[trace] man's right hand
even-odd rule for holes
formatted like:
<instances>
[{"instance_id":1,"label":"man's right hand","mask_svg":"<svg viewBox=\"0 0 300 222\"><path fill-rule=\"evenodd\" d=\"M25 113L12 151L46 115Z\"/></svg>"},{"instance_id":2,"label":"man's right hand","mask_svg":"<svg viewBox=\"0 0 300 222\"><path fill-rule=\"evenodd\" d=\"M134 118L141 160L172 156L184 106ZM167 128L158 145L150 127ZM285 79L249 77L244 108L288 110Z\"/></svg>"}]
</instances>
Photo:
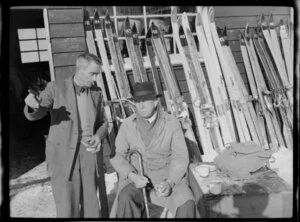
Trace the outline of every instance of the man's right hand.
<instances>
[{"instance_id":1,"label":"man's right hand","mask_svg":"<svg viewBox=\"0 0 300 222\"><path fill-rule=\"evenodd\" d=\"M39 107L40 102L38 97L32 93L30 92L25 99L25 103L30 107L34 109L38 109Z\"/></svg>"},{"instance_id":2,"label":"man's right hand","mask_svg":"<svg viewBox=\"0 0 300 222\"><path fill-rule=\"evenodd\" d=\"M128 175L128 179L132 181L135 185L136 188L142 188L146 186L149 182L148 178L138 174L132 172Z\"/></svg>"}]
</instances>

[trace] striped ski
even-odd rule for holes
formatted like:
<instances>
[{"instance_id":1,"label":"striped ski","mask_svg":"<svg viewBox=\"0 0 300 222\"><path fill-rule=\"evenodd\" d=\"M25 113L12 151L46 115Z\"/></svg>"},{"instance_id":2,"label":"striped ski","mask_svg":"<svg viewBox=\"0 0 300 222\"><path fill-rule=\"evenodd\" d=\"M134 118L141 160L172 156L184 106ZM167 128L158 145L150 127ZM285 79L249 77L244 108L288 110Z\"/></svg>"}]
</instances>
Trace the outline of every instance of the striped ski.
<instances>
[{"instance_id":1,"label":"striped ski","mask_svg":"<svg viewBox=\"0 0 300 222\"><path fill-rule=\"evenodd\" d=\"M93 19L91 19L87 10L85 10L84 13L84 25L86 37L86 41L88 49L88 50L90 53L95 55L98 56L97 50L96 48L94 35L93 30ZM104 84L102 73L100 73L96 78L97 85L98 85L101 87L103 95L105 101L109 100L108 99L105 89Z\"/></svg>"},{"instance_id":2,"label":"striped ski","mask_svg":"<svg viewBox=\"0 0 300 222\"><path fill-rule=\"evenodd\" d=\"M134 51L136 56L138 69L139 69L139 74L140 72L142 82L147 81L148 81L148 78L145 70L143 57L141 52L140 45L140 41L138 37L137 29L135 23L134 24L132 28L132 35L133 39Z\"/></svg>"},{"instance_id":3,"label":"striped ski","mask_svg":"<svg viewBox=\"0 0 300 222\"><path fill-rule=\"evenodd\" d=\"M146 47L148 55L149 60L150 62L153 79L154 84L156 92L157 93L163 95L163 91L157 68L155 60L155 53L154 53L151 39L152 35L151 28L149 28L146 35ZM166 107L166 103L164 97L162 96L160 100L162 105Z\"/></svg>"},{"instance_id":4,"label":"striped ski","mask_svg":"<svg viewBox=\"0 0 300 222\"><path fill-rule=\"evenodd\" d=\"M160 68L168 93L169 97L172 102L172 111L173 115L179 119L184 130L184 133L188 147L189 148L194 159L201 162L201 155L191 124L192 124L189 115L188 106L184 100L183 96L181 96L177 83L173 69L172 65L171 65L169 56L162 40L163 36L162 37L157 27L152 22L151 26L152 36L152 42L154 50L158 60L160 60Z\"/></svg>"},{"instance_id":5,"label":"striped ski","mask_svg":"<svg viewBox=\"0 0 300 222\"><path fill-rule=\"evenodd\" d=\"M125 36L127 48L128 53L131 61L132 69L134 80L134 82L139 83L137 82L142 82L142 77L140 71L138 67L139 65L137 59L137 54L136 56L133 40L132 31L130 25L129 18L127 17L125 21L125 26L124 24L125 30Z\"/></svg>"},{"instance_id":6,"label":"striped ski","mask_svg":"<svg viewBox=\"0 0 300 222\"><path fill-rule=\"evenodd\" d=\"M225 116L226 123L228 130L227 132L223 130L222 135L224 140L224 144L237 141L235 134L232 115L230 108L230 104L228 100L228 95L226 89L224 80L216 51L210 29L210 24L208 11L207 7L202 8L198 7L197 9L199 14L201 15L201 22L203 29L205 38L201 38L207 40L202 42L207 44L209 51L210 55L207 59L207 61L211 70L209 77L211 83L216 83L211 85L214 100L216 104L221 104L225 104L225 109L223 112ZM219 101L222 96L225 102ZM203 53L204 58L205 57L205 53ZM223 132L228 134L224 135ZM217 105L217 112L218 110L218 105ZM211 74L215 77L210 76Z\"/></svg>"},{"instance_id":7,"label":"striped ski","mask_svg":"<svg viewBox=\"0 0 300 222\"><path fill-rule=\"evenodd\" d=\"M110 65L107 54L106 49L104 43L104 39L103 35L104 27L103 27L99 17L98 11L96 10L95 9L94 18L94 29L97 43L101 59L102 59L103 66L102 67L105 73L106 78L108 85L109 92L111 100L116 100L119 96L118 97L119 92L117 91L116 84L113 77L111 72Z\"/></svg>"},{"instance_id":8,"label":"striped ski","mask_svg":"<svg viewBox=\"0 0 300 222\"><path fill-rule=\"evenodd\" d=\"M117 47L118 43L118 39L113 31L112 23L110 19L108 11L107 10L105 17L105 31L108 42L112 63L115 69L115 74L121 98L129 98L131 97L129 85L127 77L122 58L119 54L120 54L119 48Z\"/></svg>"},{"instance_id":9,"label":"striped ski","mask_svg":"<svg viewBox=\"0 0 300 222\"><path fill-rule=\"evenodd\" d=\"M218 127L217 121L213 122L213 120L217 120L214 108L212 104L206 83L202 83L202 89L197 78L197 73L193 63L192 62L192 55L189 50L182 26L181 25L180 17L177 21L177 14L175 6L172 10L171 24L172 24L173 35L180 53L182 59L182 63L192 102L195 116L195 118L200 137L201 146L203 150L202 161L213 161L213 159L217 154L214 150L212 140L214 140L215 144L215 150L220 151L223 149L223 145L221 136ZM206 95L203 88L204 88L206 85ZM215 133L214 130L218 130Z\"/></svg>"}]
</instances>

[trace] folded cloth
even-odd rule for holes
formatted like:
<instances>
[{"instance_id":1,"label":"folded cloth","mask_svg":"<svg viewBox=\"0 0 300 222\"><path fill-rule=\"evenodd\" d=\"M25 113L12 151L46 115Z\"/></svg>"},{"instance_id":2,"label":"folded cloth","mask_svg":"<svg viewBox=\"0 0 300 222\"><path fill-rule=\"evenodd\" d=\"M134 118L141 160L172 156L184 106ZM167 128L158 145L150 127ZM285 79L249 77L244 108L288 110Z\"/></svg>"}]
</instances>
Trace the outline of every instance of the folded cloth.
<instances>
[{"instance_id":1,"label":"folded cloth","mask_svg":"<svg viewBox=\"0 0 300 222\"><path fill-rule=\"evenodd\" d=\"M265 150L261 147L252 141L247 141L249 142L239 143L235 142L230 144L231 145L213 160L220 171L234 180L242 180L251 178L251 173L256 171L263 166L267 165L270 158L273 152L269 150Z\"/></svg>"}]
</instances>

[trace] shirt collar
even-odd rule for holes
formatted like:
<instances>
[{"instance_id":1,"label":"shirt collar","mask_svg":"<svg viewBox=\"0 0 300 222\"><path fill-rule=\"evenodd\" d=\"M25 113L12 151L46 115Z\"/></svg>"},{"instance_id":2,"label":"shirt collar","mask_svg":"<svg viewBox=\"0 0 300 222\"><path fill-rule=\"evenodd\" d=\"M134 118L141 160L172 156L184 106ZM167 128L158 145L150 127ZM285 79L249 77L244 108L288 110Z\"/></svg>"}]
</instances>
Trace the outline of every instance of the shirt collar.
<instances>
[{"instance_id":1,"label":"shirt collar","mask_svg":"<svg viewBox=\"0 0 300 222\"><path fill-rule=\"evenodd\" d=\"M146 120L150 123L151 123L156 119L158 112L157 110L156 110L153 116L147 119Z\"/></svg>"},{"instance_id":2,"label":"shirt collar","mask_svg":"<svg viewBox=\"0 0 300 222\"><path fill-rule=\"evenodd\" d=\"M85 90L87 90L87 87L83 87L78 85L78 83L76 83L75 79L73 79L73 83L75 91L76 94L79 95L81 95L79 94Z\"/></svg>"}]
</instances>

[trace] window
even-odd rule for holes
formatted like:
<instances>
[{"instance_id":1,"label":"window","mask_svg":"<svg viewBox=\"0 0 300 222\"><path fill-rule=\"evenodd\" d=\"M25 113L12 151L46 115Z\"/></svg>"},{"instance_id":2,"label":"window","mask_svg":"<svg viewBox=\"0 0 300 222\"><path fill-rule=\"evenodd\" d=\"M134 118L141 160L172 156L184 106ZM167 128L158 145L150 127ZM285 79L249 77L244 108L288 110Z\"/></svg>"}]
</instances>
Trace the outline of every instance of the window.
<instances>
[{"instance_id":1,"label":"window","mask_svg":"<svg viewBox=\"0 0 300 222\"><path fill-rule=\"evenodd\" d=\"M32 28L28 29L18 29L18 34L19 44L21 56L21 62L24 63L28 63L41 62L48 61L48 45L46 40L45 29L43 28Z\"/></svg>"}]
</instances>

